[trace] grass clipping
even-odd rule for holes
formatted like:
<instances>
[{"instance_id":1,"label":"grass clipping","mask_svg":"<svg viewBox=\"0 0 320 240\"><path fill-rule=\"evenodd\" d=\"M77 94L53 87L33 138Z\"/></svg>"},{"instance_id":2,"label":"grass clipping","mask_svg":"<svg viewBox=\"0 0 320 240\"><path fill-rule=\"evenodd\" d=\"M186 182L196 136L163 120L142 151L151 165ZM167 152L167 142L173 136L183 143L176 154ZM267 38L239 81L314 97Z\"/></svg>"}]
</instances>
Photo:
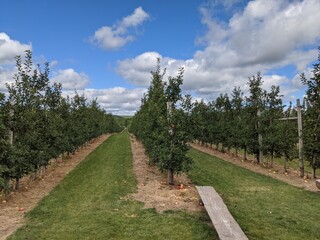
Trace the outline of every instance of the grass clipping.
<instances>
[{"instance_id":1,"label":"grass clipping","mask_svg":"<svg viewBox=\"0 0 320 240\"><path fill-rule=\"evenodd\" d=\"M137 182L137 191L129 196L133 198L133 199L145 203L144 208L155 208L159 213L168 210L178 210L201 211L201 207L199 205L199 196L194 185L192 185L188 177L184 174L175 177L175 182L174 186L168 186L166 183L166 178L165 174L160 173L155 166L150 166L148 163L148 158L145 153L143 145L133 136L131 136L131 145L133 157L133 167Z\"/></svg>"}]
</instances>

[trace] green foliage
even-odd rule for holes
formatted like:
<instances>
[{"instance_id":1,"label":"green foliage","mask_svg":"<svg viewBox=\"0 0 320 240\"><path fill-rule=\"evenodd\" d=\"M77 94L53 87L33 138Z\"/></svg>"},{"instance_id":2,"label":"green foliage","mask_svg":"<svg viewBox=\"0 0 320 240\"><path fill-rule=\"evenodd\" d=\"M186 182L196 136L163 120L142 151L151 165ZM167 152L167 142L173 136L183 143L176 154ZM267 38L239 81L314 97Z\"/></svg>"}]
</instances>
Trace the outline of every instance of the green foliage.
<instances>
[{"instance_id":1,"label":"green foliage","mask_svg":"<svg viewBox=\"0 0 320 240\"><path fill-rule=\"evenodd\" d=\"M8 155L9 151L8 140L8 131L5 126L4 122L5 118L5 114L4 107L5 102L4 100L5 98L4 94L0 93L0 191L1 189L5 189L9 186L7 181L8 177L10 171L8 167Z\"/></svg>"},{"instance_id":2,"label":"green foliage","mask_svg":"<svg viewBox=\"0 0 320 240\"><path fill-rule=\"evenodd\" d=\"M47 133L45 127L47 124L47 118L46 113L47 109L46 98L47 88L50 88L48 74L49 76L49 69L47 63L43 72L38 65L38 69L33 70L32 57L31 51L26 51L25 61L22 65L20 56L16 57L18 73L14 77L15 83L9 86L8 87L10 109L13 109L13 116L11 116L12 129L14 133L13 143L13 154L10 158L14 167L10 177L13 178L18 179L29 172L37 170L41 165L46 165L50 157L48 150L49 146L45 140Z\"/></svg>"},{"instance_id":3,"label":"green foliage","mask_svg":"<svg viewBox=\"0 0 320 240\"><path fill-rule=\"evenodd\" d=\"M48 165L51 158L55 158L64 153L71 153L88 141L104 133L111 132L116 132L121 130L112 115L108 114L100 108L96 100L92 100L89 104L85 97L77 94L71 99L62 97L62 85L56 83L50 84L49 75L49 66L47 62L42 70L39 65L35 68L32 62L32 52L27 50L23 64L21 56L16 56L17 73L14 77L14 84L7 85L9 96L7 99L1 93L0 100L0 190L7 188L10 179L15 179L17 183L21 177ZM9 145L8 133L10 128L13 132L13 145Z\"/></svg>"},{"instance_id":4,"label":"green foliage","mask_svg":"<svg viewBox=\"0 0 320 240\"><path fill-rule=\"evenodd\" d=\"M282 96L279 94L281 89L277 86L272 86L270 91L267 95L266 105L266 109L262 116L263 134L263 148L264 153L268 153L271 157L271 164L272 166L274 157L284 156L284 171L286 171L286 161L294 159L292 158L297 157L297 150L296 145L298 141L297 120L293 121L287 119L291 117L296 117L297 115L293 108L291 102L288 108L284 112L284 107L282 103Z\"/></svg>"},{"instance_id":5,"label":"green foliage","mask_svg":"<svg viewBox=\"0 0 320 240\"><path fill-rule=\"evenodd\" d=\"M187 116L190 114L191 104L190 96L183 98L181 95L181 86L183 82L183 69L179 69L179 74L175 77L169 77L168 84L162 81L166 71L161 71L159 61L156 71L152 72L152 80L147 93L142 100L142 104L139 110L132 119L130 131L134 133L143 143L150 158L150 162L156 164L161 171L170 171L178 174L189 170L191 166L192 162L190 158L186 157L186 152L189 148L188 143L191 139L190 124L190 120Z\"/></svg>"},{"instance_id":6,"label":"green foliage","mask_svg":"<svg viewBox=\"0 0 320 240\"><path fill-rule=\"evenodd\" d=\"M232 113L232 108L230 100L228 95L226 94L220 94L220 96L216 98L215 102L213 102L214 111L217 119L215 126L216 130L215 132L216 132L215 138L217 142L222 144L222 151L224 151L226 146L229 150L230 149L232 145L232 137L230 137L232 134L232 122L233 118Z\"/></svg>"},{"instance_id":7,"label":"green foliage","mask_svg":"<svg viewBox=\"0 0 320 240\"><path fill-rule=\"evenodd\" d=\"M301 74L301 79L303 84L307 87L306 96L306 108L304 116L303 127L304 153L304 155L311 165L314 171L315 176L315 170L320 167L320 47L319 49L318 62L313 65L313 76L309 79L306 78L304 74Z\"/></svg>"},{"instance_id":8,"label":"green foliage","mask_svg":"<svg viewBox=\"0 0 320 240\"><path fill-rule=\"evenodd\" d=\"M259 112L261 113L265 110L267 93L262 90L262 86L263 82L260 74L258 71L257 75L250 78L248 83L250 96L246 98L246 109L245 107L246 115L246 124L248 127L246 134L248 141L248 148L249 152L250 152L256 156L258 163L259 161L259 151L261 147L258 140L258 135L263 133L263 129L261 121L262 121L262 115L259 116Z\"/></svg>"},{"instance_id":9,"label":"green foliage","mask_svg":"<svg viewBox=\"0 0 320 240\"><path fill-rule=\"evenodd\" d=\"M198 140L204 144L215 144L217 148L221 145L221 151L225 151L225 147L229 151L232 147L238 154L238 149L244 149L244 158L246 159L247 152L254 154L259 162L259 150L263 150L264 154L269 154L272 158L282 156L289 160L296 156L295 145L298 141L297 126L296 122L279 121L280 118L287 117L292 117L295 113L291 106L285 111L282 102L282 98L279 86L272 86L270 93L262 89L263 82L260 73L249 78L248 84L249 88L249 95L245 97L240 87L235 87L232 92L231 98L226 94L222 94L213 101L207 104L202 101L193 103L190 118L194 126L191 130L193 130L193 136L194 140ZM262 137L261 145L259 142L259 133Z\"/></svg>"},{"instance_id":10,"label":"green foliage","mask_svg":"<svg viewBox=\"0 0 320 240\"><path fill-rule=\"evenodd\" d=\"M247 139L246 134L248 131L249 126L246 123L246 118L245 111L243 111L244 107L244 95L240 87L236 87L233 89L231 102L232 110L231 109L232 117L230 123L231 128L231 132L230 136L231 146L235 148L237 150L236 151L240 148L246 149L248 143Z\"/></svg>"},{"instance_id":11,"label":"green foliage","mask_svg":"<svg viewBox=\"0 0 320 240\"><path fill-rule=\"evenodd\" d=\"M196 102L192 105L192 109L190 117L192 123L190 129L192 132L193 139L196 139L203 142L213 143L214 139L211 138L212 135L214 135L214 129L211 129L205 128L211 126L210 124L211 114L210 106L208 106L201 100L200 102Z\"/></svg>"}]
</instances>

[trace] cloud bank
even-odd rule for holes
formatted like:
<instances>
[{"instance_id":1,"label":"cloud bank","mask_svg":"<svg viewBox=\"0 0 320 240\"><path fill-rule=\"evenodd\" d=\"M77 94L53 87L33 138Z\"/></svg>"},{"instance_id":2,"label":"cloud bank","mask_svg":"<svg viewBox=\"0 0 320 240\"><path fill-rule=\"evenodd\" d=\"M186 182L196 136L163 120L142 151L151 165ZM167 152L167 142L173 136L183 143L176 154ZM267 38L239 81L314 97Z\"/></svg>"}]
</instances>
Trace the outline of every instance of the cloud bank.
<instances>
[{"instance_id":1,"label":"cloud bank","mask_svg":"<svg viewBox=\"0 0 320 240\"><path fill-rule=\"evenodd\" d=\"M155 69L156 59L160 57L162 66L167 69L168 75L175 75L179 67L185 67L184 90L193 92L204 98L208 95L213 96L219 93L231 92L234 86L241 86L244 90L249 77L261 70L266 87L277 83L285 91L293 94L298 89L296 84L285 76L271 73L275 70L290 65L295 66L296 74L306 70L309 64L317 58L317 52L316 47L319 43L320 29L320 1L316 0L293 1L281 0L256 0L248 2L247 6L239 12L235 13L227 22L218 21L213 10L206 7L199 8L202 18L202 23L206 25L208 30L205 35L197 38L195 43L204 45L203 49L196 51L192 59L173 59L156 52L145 52L133 58L119 61L117 67L117 72L129 82L135 85L147 87L150 82L150 71Z\"/></svg>"},{"instance_id":2,"label":"cloud bank","mask_svg":"<svg viewBox=\"0 0 320 240\"><path fill-rule=\"evenodd\" d=\"M16 40L11 39L6 33L0 32L0 64L11 64L15 62L15 57L18 55L23 55L25 50L31 50L31 44L23 44Z\"/></svg>"},{"instance_id":3,"label":"cloud bank","mask_svg":"<svg viewBox=\"0 0 320 240\"><path fill-rule=\"evenodd\" d=\"M105 50L116 50L122 47L135 39L134 35L128 33L130 29L134 28L140 25L145 21L149 19L149 14L144 11L141 7L137 7L131 15L124 17L121 21L117 23L112 26L104 26L95 31L94 35L90 37L90 42L99 47Z\"/></svg>"},{"instance_id":4,"label":"cloud bank","mask_svg":"<svg viewBox=\"0 0 320 240\"><path fill-rule=\"evenodd\" d=\"M146 89L144 88L127 89L122 87L113 87L115 88L103 89L93 89L77 90L78 94L82 94L90 101L95 98L99 103L101 108L105 109L107 112L118 115L133 115L140 106L141 104L141 99L146 92ZM75 91L63 91L63 95L72 97L75 93Z\"/></svg>"},{"instance_id":5,"label":"cloud bank","mask_svg":"<svg viewBox=\"0 0 320 240\"><path fill-rule=\"evenodd\" d=\"M70 68L68 69L62 70L58 70L58 71L53 73L53 77L51 78L51 82L61 83L64 90L75 90L84 89L88 85L90 81L89 77L85 74L76 72L74 69Z\"/></svg>"}]
</instances>

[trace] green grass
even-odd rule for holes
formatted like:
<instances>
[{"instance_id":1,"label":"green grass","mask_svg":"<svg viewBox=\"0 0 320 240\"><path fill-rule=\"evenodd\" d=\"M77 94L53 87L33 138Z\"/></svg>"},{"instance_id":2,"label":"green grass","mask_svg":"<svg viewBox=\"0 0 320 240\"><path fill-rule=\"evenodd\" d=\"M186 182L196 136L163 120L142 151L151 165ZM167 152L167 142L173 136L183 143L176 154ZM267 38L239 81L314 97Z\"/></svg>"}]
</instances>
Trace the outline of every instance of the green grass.
<instances>
[{"instance_id":1,"label":"green grass","mask_svg":"<svg viewBox=\"0 0 320 240\"><path fill-rule=\"evenodd\" d=\"M119 239L123 240L128 239L193 239L217 239L214 231L208 224L208 216L204 213L194 213L169 211L159 214L153 209L143 209L143 204L125 197L136 190L136 184L132 168L132 156L128 134L125 132L111 137L92 153L80 164L46 197L40 203L37 207L26 215L26 223L8 239L48 239L52 240L57 239L69 240L76 239Z\"/></svg>"},{"instance_id":2,"label":"green grass","mask_svg":"<svg viewBox=\"0 0 320 240\"><path fill-rule=\"evenodd\" d=\"M261 240L266 239L320 239L319 208L320 210L320 194L310 192L291 186L287 184L263 175L257 174L219 159L193 149L188 153L195 160L195 166L190 175L191 180L198 185L206 185L213 186L222 197L227 205L230 211L246 234L249 239L257 239Z\"/></svg>"}]
</instances>

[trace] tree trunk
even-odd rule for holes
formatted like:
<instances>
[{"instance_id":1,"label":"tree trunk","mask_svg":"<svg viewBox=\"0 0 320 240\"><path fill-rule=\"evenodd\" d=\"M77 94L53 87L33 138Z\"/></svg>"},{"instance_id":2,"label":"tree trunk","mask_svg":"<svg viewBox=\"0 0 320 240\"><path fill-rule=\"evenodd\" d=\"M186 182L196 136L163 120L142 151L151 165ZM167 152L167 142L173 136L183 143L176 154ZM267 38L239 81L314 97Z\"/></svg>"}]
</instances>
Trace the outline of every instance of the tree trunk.
<instances>
[{"instance_id":1,"label":"tree trunk","mask_svg":"<svg viewBox=\"0 0 320 240\"><path fill-rule=\"evenodd\" d=\"M32 175L31 177L33 181L35 181L37 176L37 170L35 170Z\"/></svg>"},{"instance_id":2,"label":"tree trunk","mask_svg":"<svg viewBox=\"0 0 320 240\"><path fill-rule=\"evenodd\" d=\"M18 190L20 186L20 180L17 176L17 178L15 178L15 190Z\"/></svg>"},{"instance_id":3,"label":"tree trunk","mask_svg":"<svg viewBox=\"0 0 320 240\"><path fill-rule=\"evenodd\" d=\"M256 150L255 153L256 163L259 164L260 164L260 158L259 160L260 155L260 151L258 150Z\"/></svg>"},{"instance_id":4,"label":"tree trunk","mask_svg":"<svg viewBox=\"0 0 320 240\"><path fill-rule=\"evenodd\" d=\"M244 149L244 160L247 160L247 146L245 146Z\"/></svg>"},{"instance_id":5,"label":"tree trunk","mask_svg":"<svg viewBox=\"0 0 320 240\"><path fill-rule=\"evenodd\" d=\"M222 144L221 148L221 152L224 153L225 153L225 148L223 144Z\"/></svg>"},{"instance_id":6,"label":"tree trunk","mask_svg":"<svg viewBox=\"0 0 320 240\"><path fill-rule=\"evenodd\" d=\"M315 153L314 153L313 157L312 168L312 178L315 179L316 177L316 157L317 157Z\"/></svg>"},{"instance_id":7,"label":"tree trunk","mask_svg":"<svg viewBox=\"0 0 320 240\"><path fill-rule=\"evenodd\" d=\"M273 168L274 160L274 153L272 150L271 157L270 167Z\"/></svg>"},{"instance_id":8,"label":"tree trunk","mask_svg":"<svg viewBox=\"0 0 320 240\"><path fill-rule=\"evenodd\" d=\"M236 146L235 151L235 156L238 157L238 148Z\"/></svg>"},{"instance_id":9,"label":"tree trunk","mask_svg":"<svg viewBox=\"0 0 320 240\"><path fill-rule=\"evenodd\" d=\"M44 165L41 166L40 174L41 178L43 178L45 174L46 168L46 166Z\"/></svg>"},{"instance_id":10,"label":"tree trunk","mask_svg":"<svg viewBox=\"0 0 320 240\"><path fill-rule=\"evenodd\" d=\"M174 177L173 170L172 169L168 169L167 174L167 184L170 185L174 185Z\"/></svg>"},{"instance_id":11,"label":"tree trunk","mask_svg":"<svg viewBox=\"0 0 320 240\"><path fill-rule=\"evenodd\" d=\"M284 159L284 166L283 164L284 169L284 173L288 172L287 171L287 156L285 156Z\"/></svg>"},{"instance_id":12,"label":"tree trunk","mask_svg":"<svg viewBox=\"0 0 320 240\"><path fill-rule=\"evenodd\" d=\"M54 162L53 164L54 170L57 166L57 158L58 157L54 158Z\"/></svg>"},{"instance_id":13,"label":"tree trunk","mask_svg":"<svg viewBox=\"0 0 320 240\"><path fill-rule=\"evenodd\" d=\"M4 195L3 196L3 197L7 197L9 195L10 191L10 186L9 188L10 182L10 180L8 179L4 179L5 183L4 181L4 187L2 191ZM0 192L1 194L1 190Z\"/></svg>"},{"instance_id":14,"label":"tree trunk","mask_svg":"<svg viewBox=\"0 0 320 240\"><path fill-rule=\"evenodd\" d=\"M313 166L312 169L312 178L315 179L316 179L316 167Z\"/></svg>"}]
</instances>

